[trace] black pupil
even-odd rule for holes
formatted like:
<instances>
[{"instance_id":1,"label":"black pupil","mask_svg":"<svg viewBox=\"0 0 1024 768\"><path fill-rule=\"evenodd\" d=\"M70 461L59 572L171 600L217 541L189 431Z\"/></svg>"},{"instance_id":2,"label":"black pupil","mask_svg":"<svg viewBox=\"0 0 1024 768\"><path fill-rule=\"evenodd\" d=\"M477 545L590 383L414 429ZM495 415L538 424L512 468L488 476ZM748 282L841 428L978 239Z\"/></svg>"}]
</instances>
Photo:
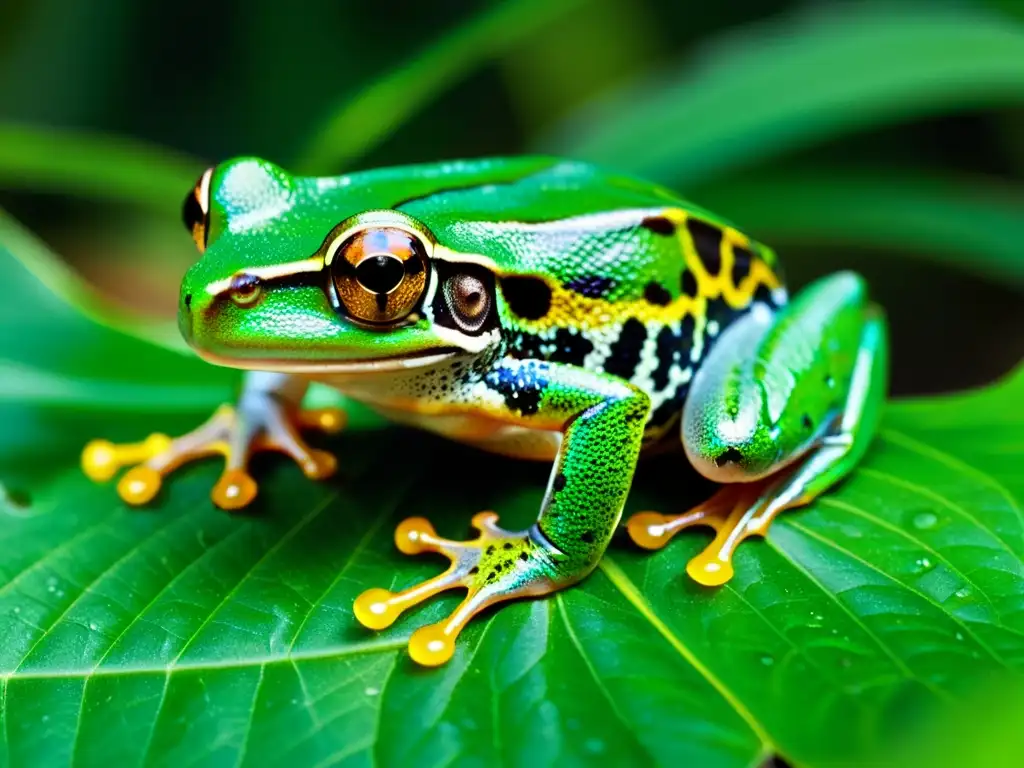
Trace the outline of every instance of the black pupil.
<instances>
[{"instance_id":1,"label":"black pupil","mask_svg":"<svg viewBox=\"0 0 1024 768\"><path fill-rule=\"evenodd\" d=\"M356 276L359 282L366 290L378 294L386 294L395 289L403 279L405 272L403 264L398 258L388 255L376 255L363 260L356 268Z\"/></svg>"},{"instance_id":2,"label":"black pupil","mask_svg":"<svg viewBox=\"0 0 1024 768\"><path fill-rule=\"evenodd\" d=\"M194 190L188 194L184 202L182 213L183 220L187 230L191 233L197 225L201 225L204 221L204 215L201 207L197 199Z\"/></svg>"}]
</instances>

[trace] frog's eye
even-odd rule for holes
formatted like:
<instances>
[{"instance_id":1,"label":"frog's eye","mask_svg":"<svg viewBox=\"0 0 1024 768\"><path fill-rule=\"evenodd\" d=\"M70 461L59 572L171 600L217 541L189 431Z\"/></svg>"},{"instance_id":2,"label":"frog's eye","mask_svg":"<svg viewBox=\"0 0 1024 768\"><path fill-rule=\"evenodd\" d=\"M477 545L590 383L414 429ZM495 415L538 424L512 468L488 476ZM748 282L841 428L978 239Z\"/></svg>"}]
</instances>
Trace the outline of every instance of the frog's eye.
<instances>
[{"instance_id":1,"label":"frog's eye","mask_svg":"<svg viewBox=\"0 0 1024 768\"><path fill-rule=\"evenodd\" d=\"M394 323L408 316L416 307L425 291L427 278L427 260L424 245L416 236L404 230L391 227L376 227L358 231L341 241L337 248L329 251L327 255L333 286L338 300L345 312L357 321L373 324Z\"/></svg>"},{"instance_id":2,"label":"frog's eye","mask_svg":"<svg viewBox=\"0 0 1024 768\"><path fill-rule=\"evenodd\" d=\"M495 294L495 278L493 272L478 264L435 260L434 265L439 279L437 295L432 304L434 320L438 325L452 329L468 336L480 336L494 329L498 323Z\"/></svg>"},{"instance_id":3,"label":"frog's eye","mask_svg":"<svg viewBox=\"0 0 1024 768\"><path fill-rule=\"evenodd\" d=\"M471 334L479 331L487 319L492 300L486 284L480 276L462 273L454 275L446 280L443 287L444 296L452 317L461 330Z\"/></svg>"},{"instance_id":4,"label":"frog's eye","mask_svg":"<svg viewBox=\"0 0 1024 768\"><path fill-rule=\"evenodd\" d=\"M210 182L213 172L213 168L209 168L200 177L193 188L186 197L183 206L182 216L186 228L190 233L200 253L204 252L207 244L209 227L210 193Z\"/></svg>"}]
</instances>

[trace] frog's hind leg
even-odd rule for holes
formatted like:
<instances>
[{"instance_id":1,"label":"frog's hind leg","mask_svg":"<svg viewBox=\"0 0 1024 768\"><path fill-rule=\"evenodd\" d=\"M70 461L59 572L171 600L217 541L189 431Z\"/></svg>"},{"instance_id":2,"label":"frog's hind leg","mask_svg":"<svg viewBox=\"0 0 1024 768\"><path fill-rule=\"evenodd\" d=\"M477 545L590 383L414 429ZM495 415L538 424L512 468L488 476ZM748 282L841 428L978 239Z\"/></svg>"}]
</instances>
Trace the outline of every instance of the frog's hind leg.
<instances>
[{"instance_id":1,"label":"frog's hind leg","mask_svg":"<svg viewBox=\"0 0 1024 768\"><path fill-rule=\"evenodd\" d=\"M754 310L723 335L694 380L683 419L683 442L691 462L707 477L727 484L710 500L680 515L636 514L626 526L634 542L648 549L660 549L680 530L698 525L711 526L716 532L715 540L686 566L690 576L703 585L725 584L733 574L731 558L740 542L752 535L765 535L772 520L784 510L805 505L846 476L861 459L874 435L885 394L887 373L887 339L885 321L877 308L867 302L863 284L856 276L846 273L816 282L778 315Z\"/></svg>"}]
</instances>

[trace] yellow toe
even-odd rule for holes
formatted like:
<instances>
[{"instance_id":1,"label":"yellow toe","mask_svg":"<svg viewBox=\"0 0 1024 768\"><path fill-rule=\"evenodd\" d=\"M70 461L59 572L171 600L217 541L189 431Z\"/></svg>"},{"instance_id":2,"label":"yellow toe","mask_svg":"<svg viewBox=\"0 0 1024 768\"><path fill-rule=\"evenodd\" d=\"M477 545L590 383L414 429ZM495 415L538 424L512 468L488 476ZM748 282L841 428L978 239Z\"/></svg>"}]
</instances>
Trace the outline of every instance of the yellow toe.
<instances>
[{"instance_id":1,"label":"yellow toe","mask_svg":"<svg viewBox=\"0 0 1024 768\"><path fill-rule=\"evenodd\" d=\"M455 638L448 635L440 625L435 624L423 627L414 632L409 641L409 652L412 659L420 665L433 667L443 664L450 660L454 654Z\"/></svg>"},{"instance_id":2,"label":"yellow toe","mask_svg":"<svg viewBox=\"0 0 1024 768\"><path fill-rule=\"evenodd\" d=\"M246 506L257 496L257 484L246 472L240 469L230 469L223 474L211 493L211 498L218 507L225 510L237 510Z\"/></svg>"},{"instance_id":3,"label":"yellow toe","mask_svg":"<svg viewBox=\"0 0 1024 768\"><path fill-rule=\"evenodd\" d=\"M137 466L129 471L122 477L117 486L118 493L125 502L134 505L141 505L147 503L153 499L161 487L162 481L161 475L155 470L146 466Z\"/></svg>"},{"instance_id":4,"label":"yellow toe","mask_svg":"<svg viewBox=\"0 0 1024 768\"><path fill-rule=\"evenodd\" d=\"M353 610L358 621L365 627L376 630L381 630L391 626L400 614L399 608L392 600L394 595L386 589L374 588L365 591L354 601Z\"/></svg>"},{"instance_id":5,"label":"yellow toe","mask_svg":"<svg viewBox=\"0 0 1024 768\"><path fill-rule=\"evenodd\" d=\"M731 562L712 556L701 554L694 558L688 563L686 568L688 575L701 585L708 586L721 586L730 580L735 575Z\"/></svg>"},{"instance_id":6,"label":"yellow toe","mask_svg":"<svg viewBox=\"0 0 1024 768\"><path fill-rule=\"evenodd\" d=\"M397 526L395 533L395 543L400 552L409 555L413 555L428 551L436 551L436 546L428 542L424 538L436 538L436 532L429 521L421 517L412 517L406 519Z\"/></svg>"},{"instance_id":7,"label":"yellow toe","mask_svg":"<svg viewBox=\"0 0 1024 768\"><path fill-rule=\"evenodd\" d=\"M643 548L650 550L657 550L662 548L668 543L672 536L672 532L665 527L666 517L656 512L642 512L633 515L627 522L627 532L634 543Z\"/></svg>"}]
</instances>

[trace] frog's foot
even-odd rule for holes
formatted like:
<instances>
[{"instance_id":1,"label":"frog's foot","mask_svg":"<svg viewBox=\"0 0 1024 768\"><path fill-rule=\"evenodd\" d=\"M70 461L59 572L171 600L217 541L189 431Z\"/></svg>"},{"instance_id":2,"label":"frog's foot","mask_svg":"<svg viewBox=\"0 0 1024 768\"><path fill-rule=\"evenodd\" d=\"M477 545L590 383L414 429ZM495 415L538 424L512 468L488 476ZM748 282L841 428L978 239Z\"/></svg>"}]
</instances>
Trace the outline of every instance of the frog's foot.
<instances>
[{"instance_id":1,"label":"frog's foot","mask_svg":"<svg viewBox=\"0 0 1024 768\"><path fill-rule=\"evenodd\" d=\"M426 552L438 552L449 558L452 564L443 574L396 593L377 588L365 591L355 601L354 612L358 622L371 629L383 629L389 626L406 610L443 591L454 588L468 589L467 597L445 620L415 630L409 641L409 652L414 661L425 666L437 666L449 660L453 653L457 636L472 617L492 604L513 598L546 594L566 585L557 579L551 551L531 537L529 532L508 532L496 526L497 516L494 512L482 512L473 517L472 524L481 534L476 540L458 542L440 538L428 521L422 518L409 518L398 526L395 533L395 544L402 553L411 555Z\"/></svg>"},{"instance_id":2,"label":"frog's foot","mask_svg":"<svg viewBox=\"0 0 1024 768\"><path fill-rule=\"evenodd\" d=\"M771 521L785 507L770 503L772 496L763 492L772 484L762 481L725 486L704 503L678 515L665 515L655 512L640 512L633 515L626 524L628 534L637 545L650 550L662 549L678 532L691 527L706 526L715 529L716 537L706 549L688 562L686 570L692 579L705 586L720 586L733 577L732 556L739 544L750 535L765 535Z\"/></svg>"},{"instance_id":3,"label":"frog's foot","mask_svg":"<svg viewBox=\"0 0 1024 768\"><path fill-rule=\"evenodd\" d=\"M256 408L221 406L209 420L191 432L174 439L162 434L153 434L140 443L114 444L105 440L94 440L85 447L82 456L82 467L87 476L95 481L109 481L123 466L134 465L118 482L117 489L122 499L131 505L142 505L152 500L159 490L165 476L186 463L209 456L220 455L225 458L225 469L210 496L218 507L227 510L237 510L249 504L257 495L257 484L246 470L253 454L262 451L277 451L291 456L310 479L321 479L330 476L336 468L336 460L332 454L310 448L299 434L299 429L316 429L329 433L338 432L345 424L345 413L337 408L299 410L268 397Z\"/></svg>"}]
</instances>

